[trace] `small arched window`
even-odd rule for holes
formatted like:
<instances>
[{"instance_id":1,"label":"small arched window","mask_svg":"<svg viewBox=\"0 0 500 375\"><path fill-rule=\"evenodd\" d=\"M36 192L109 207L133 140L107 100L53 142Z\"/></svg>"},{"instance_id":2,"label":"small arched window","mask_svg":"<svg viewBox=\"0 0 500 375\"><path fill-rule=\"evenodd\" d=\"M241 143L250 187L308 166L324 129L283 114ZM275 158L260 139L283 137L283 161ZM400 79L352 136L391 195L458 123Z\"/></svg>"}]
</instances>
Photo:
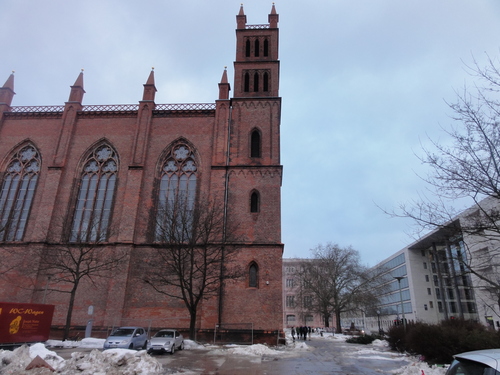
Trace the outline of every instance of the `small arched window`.
<instances>
[{"instance_id":1,"label":"small arched window","mask_svg":"<svg viewBox=\"0 0 500 375\"><path fill-rule=\"evenodd\" d=\"M245 92L249 92L250 90L250 76L248 72L244 74L244 90Z\"/></svg>"},{"instance_id":2,"label":"small arched window","mask_svg":"<svg viewBox=\"0 0 500 375\"><path fill-rule=\"evenodd\" d=\"M265 39L264 42L264 46L263 53L265 57L268 57L269 53L269 44L268 39Z\"/></svg>"},{"instance_id":3,"label":"small arched window","mask_svg":"<svg viewBox=\"0 0 500 375\"><path fill-rule=\"evenodd\" d=\"M85 162L81 176L79 189L70 237L70 242L101 242L107 240L116 183L118 167L118 158L115 152L110 146L105 144L96 148L90 153Z\"/></svg>"},{"instance_id":4,"label":"small arched window","mask_svg":"<svg viewBox=\"0 0 500 375\"><path fill-rule=\"evenodd\" d=\"M250 40L247 40L246 43L245 53L246 57L250 57L251 45Z\"/></svg>"},{"instance_id":5,"label":"small arched window","mask_svg":"<svg viewBox=\"0 0 500 375\"><path fill-rule=\"evenodd\" d=\"M255 72L254 77L254 92L258 92L259 90L259 76L258 72Z\"/></svg>"},{"instance_id":6,"label":"small arched window","mask_svg":"<svg viewBox=\"0 0 500 375\"><path fill-rule=\"evenodd\" d=\"M259 212L260 206L260 196L258 192L257 191L253 191L250 198L250 212L254 213Z\"/></svg>"},{"instance_id":7,"label":"small arched window","mask_svg":"<svg viewBox=\"0 0 500 375\"><path fill-rule=\"evenodd\" d=\"M263 91L265 92L269 91L269 75L266 71L263 76Z\"/></svg>"},{"instance_id":8,"label":"small arched window","mask_svg":"<svg viewBox=\"0 0 500 375\"><path fill-rule=\"evenodd\" d=\"M260 158L261 156L261 139L260 132L256 129L252 131L251 136L251 151L250 156L253 158Z\"/></svg>"},{"instance_id":9,"label":"small arched window","mask_svg":"<svg viewBox=\"0 0 500 375\"><path fill-rule=\"evenodd\" d=\"M254 262L253 261L250 265L249 270L249 282L248 286L252 288L257 288L258 286L258 267L256 263Z\"/></svg>"},{"instance_id":10,"label":"small arched window","mask_svg":"<svg viewBox=\"0 0 500 375\"><path fill-rule=\"evenodd\" d=\"M255 42L255 57L259 57L260 53L260 43L258 39L256 39Z\"/></svg>"},{"instance_id":11,"label":"small arched window","mask_svg":"<svg viewBox=\"0 0 500 375\"><path fill-rule=\"evenodd\" d=\"M0 237L0 241L21 241L24 234L25 228L32 202L41 166L41 160L38 152L33 145L28 145L21 148L11 159L5 172L0 194L0 218L1 222Z\"/></svg>"}]
</instances>

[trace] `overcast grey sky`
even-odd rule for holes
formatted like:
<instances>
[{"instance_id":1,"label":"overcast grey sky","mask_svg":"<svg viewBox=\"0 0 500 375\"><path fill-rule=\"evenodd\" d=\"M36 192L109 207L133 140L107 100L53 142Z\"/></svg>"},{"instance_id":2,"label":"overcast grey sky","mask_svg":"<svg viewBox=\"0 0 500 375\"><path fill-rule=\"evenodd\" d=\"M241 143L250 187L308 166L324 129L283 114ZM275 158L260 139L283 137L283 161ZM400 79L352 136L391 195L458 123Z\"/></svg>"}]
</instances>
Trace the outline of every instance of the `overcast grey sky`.
<instances>
[{"instance_id":1,"label":"overcast grey sky","mask_svg":"<svg viewBox=\"0 0 500 375\"><path fill-rule=\"evenodd\" d=\"M359 250L364 264L373 265L412 242L410 221L388 218L377 206L390 209L417 196L425 187L417 175L427 173L414 154L421 154L421 143L427 144L427 136L446 141L440 127L451 123L446 101L454 102L456 91L474 82L463 67L474 59L483 64L487 55L499 57L500 0L317 0L311 1L279 0L274 3L279 14L281 75L280 95L283 99L281 133L284 172L282 192L282 238L285 245L285 257L309 257L310 249L321 243L333 242ZM214 102L218 94L218 83L226 65L231 83L235 53L235 18L242 0L89 0L81 1L55 0L0 0L0 85L15 70L15 95L13 105L61 105L68 100L69 91L81 68L85 69L85 104L133 104L141 100L143 87L151 68L155 66L156 103ZM243 4L249 25L266 23L273 1L251 0Z\"/></svg>"}]
</instances>

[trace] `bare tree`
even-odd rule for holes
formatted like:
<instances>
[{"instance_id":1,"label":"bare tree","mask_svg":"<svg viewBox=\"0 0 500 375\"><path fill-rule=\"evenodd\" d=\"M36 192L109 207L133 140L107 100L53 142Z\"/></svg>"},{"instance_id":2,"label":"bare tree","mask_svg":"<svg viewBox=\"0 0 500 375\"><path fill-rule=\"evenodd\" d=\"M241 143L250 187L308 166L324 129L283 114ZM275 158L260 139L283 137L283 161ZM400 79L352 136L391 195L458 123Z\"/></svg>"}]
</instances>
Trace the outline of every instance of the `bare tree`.
<instances>
[{"instance_id":1,"label":"bare tree","mask_svg":"<svg viewBox=\"0 0 500 375\"><path fill-rule=\"evenodd\" d=\"M313 259L308 259L301 263L298 275L300 290L300 298L308 310L321 314L325 320L325 326L328 326L328 320L331 313L335 315L337 333L341 333L341 314L361 309L365 310L370 307L376 305L377 295L378 278L366 267L360 264L359 252L350 247L343 248L336 244L329 243L325 246L319 245L311 250Z\"/></svg>"},{"instance_id":2,"label":"bare tree","mask_svg":"<svg viewBox=\"0 0 500 375\"><path fill-rule=\"evenodd\" d=\"M420 232L439 229L447 230L449 237L461 236L465 239L463 252L453 260L460 263L464 273L473 274L480 280L481 288L495 295L500 306L500 280L498 274L500 263L500 102L500 72L495 61L489 57L486 67L481 67L475 60L469 71L478 81L471 91L466 86L462 93L457 93L457 102L449 104L455 125L445 130L449 141L443 142L431 140L432 145L430 149L423 148L424 154L421 161L430 167L430 173L424 179L428 184L431 195L410 203L400 205L399 210L389 213L394 216L412 218L417 224ZM464 198L472 207L459 215L462 210L456 208L456 201Z\"/></svg>"},{"instance_id":3,"label":"bare tree","mask_svg":"<svg viewBox=\"0 0 500 375\"><path fill-rule=\"evenodd\" d=\"M234 240L235 229L227 229L235 227L233 222L230 226L225 220L223 205L216 200L200 199L198 203L192 207L179 198L174 201L159 207L153 214L155 227L154 239L156 243L155 256L150 259L151 263L145 272L144 281L148 284L157 292L169 297L183 301L190 314L190 338L195 337L196 322L198 309L200 302L220 294L224 280L241 278L241 269L231 263L235 253L235 248L228 239Z\"/></svg>"},{"instance_id":4,"label":"bare tree","mask_svg":"<svg viewBox=\"0 0 500 375\"><path fill-rule=\"evenodd\" d=\"M105 246L110 231L102 232L94 231L90 225L82 233L74 238L56 241L53 239L40 248L40 261L39 270L40 274L50 278L50 291L69 294L69 298L63 339L67 339L69 335L76 294L82 282L86 280L95 285L98 279L112 277L114 272L128 255L126 251Z\"/></svg>"}]
</instances>

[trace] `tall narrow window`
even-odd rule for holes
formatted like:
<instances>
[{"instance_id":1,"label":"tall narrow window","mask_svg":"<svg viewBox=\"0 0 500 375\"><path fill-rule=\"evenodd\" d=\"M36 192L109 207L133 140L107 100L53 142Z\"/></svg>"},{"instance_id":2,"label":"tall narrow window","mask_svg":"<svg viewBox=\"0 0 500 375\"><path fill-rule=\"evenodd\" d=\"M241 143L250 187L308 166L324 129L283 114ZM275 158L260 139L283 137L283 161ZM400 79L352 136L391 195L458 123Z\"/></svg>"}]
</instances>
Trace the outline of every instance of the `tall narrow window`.
<instances>
[{"instance_id":1,"label":"tall narrow window","mask_svg":"<svg viewBox=\"0 0 500 375\"><path fill-rule=\"evenodd\" d=\"M265 92L269 91L269 75L266 71L263 76L263 91Z\"/></svg>"},{"instance_id":2,"label":"tall narrow window","mask_svg":"<svg viewBox=\"0 0 500 375\"><path fill-rule=\"evenodd\" d=\"M269 44L268 39L265 39L264 42L264 46L263 55L266 57L268 57L269 53Z\"/></svg>"},{"instance_id":3,"label":"tall narrow window","mask_svg":"<svg viewBox=\"0 0 500 375\"><path fill-rule=\"evenodd\" d=\"M260 132L256 129L252 131L251 136L251 149L250 156L253 158L260 158L261 156L261 139Z\"/></svg>"},{"instance_id":4,"label":"tall narrow window","mask_svg":"<svg viewBox=\"0 0 500 375\"><path fill-rule=\"evenodd\" d=\"M255 57L259 57L260 53L260 43L258 39L256 39L255 42Z\"/></svg>"},{"instance_id":5,"label":"tall narrow window","mask_svg":"<svg viewBox=\"0 0 500 375\"><path fill-rule=\"evenodd\" d=\"M256 263L252 263L249 268L249 287L258 287L258 267Z\"/></svg>"},{"instance_id":6,"label":"tall narrow window","mask_svg":"<svg viewBox=\"0 0 500 375\"><path fill-rule=\"evenodd\" d=\"M0 237L0 241L20 241L23 237L29 212L31 207L35 189L40 171L41 161L38 151L31 145L27 145L19 150L12 158L6 170L0 194L0 215L1 220Z\"/></svg>"},{"instance_id":7,"label":"tall narrow window","mask_svg":"<svg viewBox=\"0 0 500 375\"><path fill-rule=\"evenodd\" d=\"M246 54L245 52L246 57L250 57L251 45L250 40L247 40L246 42L246 46L245 50Z\"/></svg>"},{"instance_id":8,"label":"tall narrow window","mask_svg":"<svg viewBox=\"0 0 500 375\"><path fill-rule=\"evenodd\" d=\"M254 92L258 92L259 90L259 74L256 72L255 71L254 78Z\"/></svg>"},{"instance_id":9,"label":"tall narrow window","mask_svg":"<svg viewBox=\"0 0 500 375\"><path fill-rule=\"evenodd\" d=\"M254 213L259 212L259 200L260 200L258 191L257 193L256 191L252 192L250 200L250 212Z\"/></svg>"},{"instance_id":10,"label":"tall narrow window","mask_svg":"<svg viewBox=\"0 0 500 375\"><path fill-rule=\"evenodd\" d=\"M186 242L191 236L192 217L196 199L197 167L193 150L186 143L180 142L171 149L166 156L161 171L157 213L156 218L156 241L165 242Z\"/></svg>"},{"instance_id":11,"label":"tall narrow window","mask_svg":"<svg viewBox=\"0 0 500 375\"><path fill-rule=\"evenodd\" d=\"M114 150L108 145L101 145L94 149L88 157L84 165L81 177L75 212L70 237L70 242L101 242L107 240L114 197L118 167L118 158Z\"/></svg>"},{"instance_id":12,"label":"tall narrow window","mask_svg":"<svg viewBox=\"0 0 500 375\"><path fill-rule=\"evenodd\" d=\"M248 71L244 76L244 90L245 92L249 92L250 88L250 77Z\"/></svg>"}]
</instances>

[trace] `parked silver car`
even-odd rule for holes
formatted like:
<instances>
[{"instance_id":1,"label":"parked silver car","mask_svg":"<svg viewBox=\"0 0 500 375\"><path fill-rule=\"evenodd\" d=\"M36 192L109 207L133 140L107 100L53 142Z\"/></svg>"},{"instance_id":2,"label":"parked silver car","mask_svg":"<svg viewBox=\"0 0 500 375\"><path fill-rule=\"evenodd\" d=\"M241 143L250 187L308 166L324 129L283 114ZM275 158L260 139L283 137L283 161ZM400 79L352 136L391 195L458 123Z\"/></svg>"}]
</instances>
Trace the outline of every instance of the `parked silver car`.
<instances>
[{"instance_id":1,"label":"parked silver car","mask_svg":"<svg viewBox=\"0 0 500 375\"><path fill-rule=\"evenodd\" d=\"M184 350L184 340L183 335L174 329L162 329L155 334L147 343L147 349L148 353L163 353L167 352L173 355L176 349L180 350Z\"/></svg>"},{"instance_id":2,"label":"parked silver car","mask_svg":"<svg viewBox=\"0 0 500 375\"><path fill-rule=\"evenodd\" d=\"M445 375L473 375L477 374L482 375L500 375L500 349L488 349L484 350L480 350L462 353L454 356L454 360Z\"/></svg>"},{"instance_id":3,"label":"parked silver car","mask_svg":"<svg viewBox=\"0 0 500 375\"><path fill-rule=\"evenodd\" d=\"M145 329L141 327L121 327L114 330L109 337L105 340L104 345L104 349L118 348L133 349L146 349L147 343L147 333Z\"/></svg>"}]
</instances>

